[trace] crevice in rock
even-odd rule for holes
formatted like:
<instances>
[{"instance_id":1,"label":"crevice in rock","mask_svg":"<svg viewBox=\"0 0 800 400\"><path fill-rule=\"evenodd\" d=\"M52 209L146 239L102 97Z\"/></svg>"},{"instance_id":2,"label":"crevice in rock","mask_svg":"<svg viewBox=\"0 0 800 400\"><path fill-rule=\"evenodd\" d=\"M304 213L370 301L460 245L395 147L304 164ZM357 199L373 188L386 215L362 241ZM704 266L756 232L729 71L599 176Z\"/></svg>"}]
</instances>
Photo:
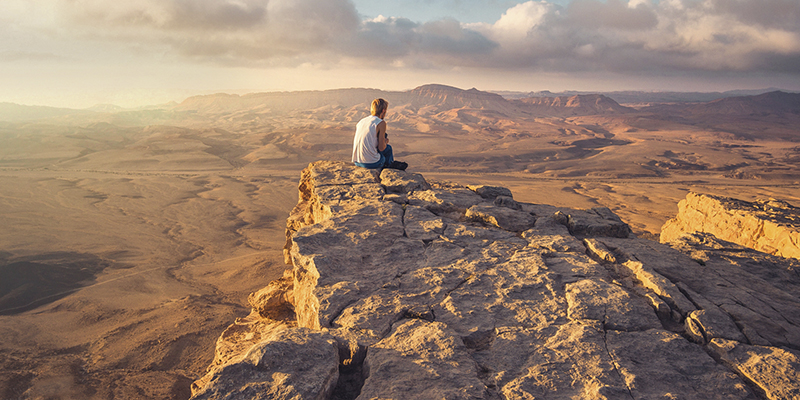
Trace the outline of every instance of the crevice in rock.
<instances>
[{"instance_id":1,"label":"crevice in rock","mask_svg":"<svg viewBox=\"0 0 800 400\"><path fill-rule=\"evenodd\" d=\"M506 398L501 395L495 379L492 375L492 369L476 361L477 367L478 365L477 377L484 385L488 393L487 394L486 398L491 399L495 399Z\"/></svg>"},{"instance_id":2,"label":"crevice in rock","mask_svg":"<svg viewBox=\"0 0 800 400\"><path fill-rule=\"evenodd\" d=\"M353 359L352 362L346 365L342 362L339 366L339 378L336 385L331 394L330 400L355 400L360 394L366 379L364 375L364 361L368 348L364 348L363 354Z\"/></svg>"},{"instance_id":3,"label":"crevice in rock","mask_svg":"<svg viewBox=\"0 0 800 400\"><path fill-rule=\"evenodd\" d=\"M616 372L620 379L625 385L629 395L631 399L635 399L635 398L630 387L629 387L625 378L620 371L620 367L618 362L613 356L608 348L607 337L607 331L604 327L603 332L603 345L606 352L611 362L614 367L614 371Z\"/></svg>"},{"instance_id":4,"label":"crevice in rock","mask_svg":"<svg viewBox=\"0 0 800 400\"><path fill-rule=\"evenodd\" d=\"M401 219L403 226L403 237L408 238L408 235L406 229L406 222L405 218L406 214L406 206L404 205L401 207L402 211Z\"/></svg>"},{"instance_id":5,"label":"crevice in rock","mask_svg":"<svg viewBox=\"0 0 800 400\"><path fill-rule=\"evenodd\" d=\"M685 334L685 328L683 323L675 321L672 316L665 316L660 314L656 312L656 315L661 323L663 329L676 333L688 338ZM670 309L674 314L675 310L670 307Z\"/></svg>"}]
</instances>

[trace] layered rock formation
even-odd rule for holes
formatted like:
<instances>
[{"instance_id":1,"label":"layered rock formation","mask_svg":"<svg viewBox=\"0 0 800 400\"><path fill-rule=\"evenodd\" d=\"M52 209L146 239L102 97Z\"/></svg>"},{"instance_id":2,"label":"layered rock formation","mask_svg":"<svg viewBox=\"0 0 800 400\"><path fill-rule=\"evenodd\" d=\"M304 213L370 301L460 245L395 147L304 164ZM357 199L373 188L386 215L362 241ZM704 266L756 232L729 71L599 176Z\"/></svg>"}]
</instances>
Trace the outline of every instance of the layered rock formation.
<instances>
[{"instance_id":1,"label":"layered rock formation","mask_svg":"<svg viewBox=\"0 0 800 400\"><path fill-rule=\"evenodd\" d=\"M784 257L800 258L800 209L782 201L772 200L751 202L703 194L689 193L678 205L679 213L662 227L661 242L669 242L686 233L702 232L710 234L720 239L731 242L763 252Z\"/></svg>"},{"instance_id":2,"label":"layered rock formation","mask_svg":"<svg viewBox=\"0 0 800 400\"><path fill-rule=\"evenodd\" d=\"M800 290L797 263L725 243L706 235L685 235L666 245L632 237L626 224L607 208L576 210L516 202L508 189L486 186L464 187L426 181L421 175L393 170L377 173L336 162L315 162L302 172L299 202L287 221L287 259L293 264L283 277L250 297L254 312L230 326L219 339L214 363L193 388L195 399L532 399L536 398L633 399L658 398L717 399L795 398L799 396Z\"/></svg>"}]
</instances>

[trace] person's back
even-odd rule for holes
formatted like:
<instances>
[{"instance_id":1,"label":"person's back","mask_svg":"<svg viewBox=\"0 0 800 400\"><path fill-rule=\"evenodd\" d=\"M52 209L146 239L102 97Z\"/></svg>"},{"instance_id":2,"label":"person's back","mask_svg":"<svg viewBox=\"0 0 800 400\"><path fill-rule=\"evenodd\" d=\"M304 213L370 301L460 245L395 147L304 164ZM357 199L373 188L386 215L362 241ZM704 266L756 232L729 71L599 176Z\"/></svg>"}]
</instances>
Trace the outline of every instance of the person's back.
<instances>
[{"instance_id":1,"label":"person's back","mask_svg":"<svg viewBox=\"0 0 800 400\"><path fill-rule=\"evenodd\" d=\"M356 165L361 167L373 169L382 168L391 168L403 170L407 168L408 164L394 160L392 147L388 143L388 136L386 132L387 126L384 120L388 109L388 102L381 98L373 100L371 107L371 115L360 120L357 125L353 145L353 151L351 160Z\"/></svg>"},{"instance_id":2,"label":"person's back","mask_svg":"<svg viewBox=\"0 0 800 400\"><path fill-rule=\"evenodd\" d=\"M352 161L356 163L371 164L380 161L381 155L378 151L378 137L377 126L384 120L379 117L374 115L370 115L360 120L357 125L354 139L353 148Z\"/></svg>"}]
</instances>

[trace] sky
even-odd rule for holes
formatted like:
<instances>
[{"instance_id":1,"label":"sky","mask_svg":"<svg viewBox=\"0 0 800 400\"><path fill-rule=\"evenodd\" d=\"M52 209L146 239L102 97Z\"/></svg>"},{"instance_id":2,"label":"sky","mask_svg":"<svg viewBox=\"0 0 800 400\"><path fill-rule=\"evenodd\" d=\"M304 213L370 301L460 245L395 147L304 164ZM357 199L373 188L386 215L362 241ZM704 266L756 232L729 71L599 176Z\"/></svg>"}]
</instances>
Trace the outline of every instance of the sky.
<instances>
[{"instance_id":1,"label":"sky","mask_svg":"<svg viewBox=\"0 0 800 400\"><path fill-rule=\"evenodd\" d=\"M181 100L192 95L220 92L239 93L362 87L405 91L429 82L482 90L549 91L579 90L586 91L644 90L713 91L770 88L800 90L800 0L787 0L327 0L1 0L0 5L0 102L82 108L104 103L132 107Z\"/></svg>"}]
</instances>

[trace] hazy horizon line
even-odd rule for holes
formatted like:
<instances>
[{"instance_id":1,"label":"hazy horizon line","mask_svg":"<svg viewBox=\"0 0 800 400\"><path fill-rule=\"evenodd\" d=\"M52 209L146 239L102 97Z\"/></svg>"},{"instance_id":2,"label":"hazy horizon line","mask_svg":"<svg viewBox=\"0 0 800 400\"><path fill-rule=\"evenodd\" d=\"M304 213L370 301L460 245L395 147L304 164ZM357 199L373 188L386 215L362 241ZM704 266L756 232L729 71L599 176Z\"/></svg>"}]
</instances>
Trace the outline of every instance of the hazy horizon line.
<instances>
[{"instance_id":1,"label":"hazy horizon line","mask_svg":"<svg viewBox=\"0 0 800 400\"><path fill-rule=\"evenodd\" d=\"M610 90L586 90L574 89L555 91L545 89L539 90L484 90L473 87L466 89L451 85L438 83L429 83L402 90L395 90L370 87L343 87L323 89L285 90L231 89L187 90L179 89L167 90L173 92L183 92L179 97L174 97L170 100L158 101L131 106L122 106L113 102L99 102L87 107L62 106L39 103L34 104L12 101L0 100L0 104L7 104L25 107L38 107L87 111L101 107L117 107L120 111L144 109L163 106L174 103L179 104L193 97L220 95L230 95L243 96L259 94L280 93L326 92L344 90L372 90L384 92L408 92L421 87L430 86L444 86L464 91L475 89L481 92L497 94L504 97L516 95L547 93L555 95L598 94L631 93L654 94L664 93L689 94L724 94L749 93L765 93L775 91L781 91L789 93L800 93L800 90L795 90L778 87L764 87L756 89L748 89L740 88L721 91L712 91L660 90L656 89L650 90L632 89ZM118 93L129 93L133 91L122 90Z\"/></svg>"}]
</instances>

